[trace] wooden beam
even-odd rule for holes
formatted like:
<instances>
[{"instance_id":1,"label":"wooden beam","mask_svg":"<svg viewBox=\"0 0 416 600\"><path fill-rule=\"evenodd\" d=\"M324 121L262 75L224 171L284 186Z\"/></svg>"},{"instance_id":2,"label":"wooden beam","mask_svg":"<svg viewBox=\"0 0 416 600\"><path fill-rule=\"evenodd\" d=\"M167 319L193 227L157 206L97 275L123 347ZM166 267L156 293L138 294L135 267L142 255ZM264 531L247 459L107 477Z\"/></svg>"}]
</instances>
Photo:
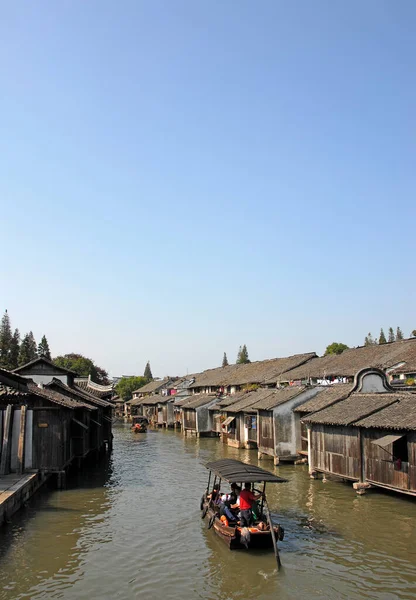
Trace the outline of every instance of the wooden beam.
<instances>
[{"instance_id":1,"label":"wooden beam","mask_svg":"<svg viewBox=\"0 0 416 600\"><path fill-rule=\"evenodd\" d=\"M24 471L25 453L25 444L26 422L26 412L27 408L24 404L21 408L20 421L20 428L18 444L17 463L17 473L22 475Z\"/></svg>"},{"instance_id":2,"label":"wooden beam","mask_svg":"<svg viewBox=\"0 0 416 600\"><path fill-rule=\"evenodd\" d=\"M13 408L11 404L7 404L6 412L4 424L4 428L1 459L0 466L0 475L5 475L9 473L10 469L11 444L12 438L12 426Z\"/></svg>"}]
</instances>

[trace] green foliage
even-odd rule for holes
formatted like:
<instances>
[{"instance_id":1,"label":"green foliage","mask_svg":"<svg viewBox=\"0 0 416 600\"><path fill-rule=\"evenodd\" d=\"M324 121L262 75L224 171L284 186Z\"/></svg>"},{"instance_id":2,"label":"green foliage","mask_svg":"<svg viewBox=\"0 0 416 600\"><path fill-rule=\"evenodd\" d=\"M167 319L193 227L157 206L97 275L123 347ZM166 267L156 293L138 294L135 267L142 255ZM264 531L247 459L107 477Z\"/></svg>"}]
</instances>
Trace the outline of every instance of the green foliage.
<instances>
[{"instance_id":1,"label":"green foliage","mask_svg":"<svg viewBox=\"0 0 416 600\"><path fill-rule=\"evenodd\" d=\"M381 328L380 333L379 339L378 342L379 344L383 344L387 343L387 341L384 333L383 328Z\"/></svg>"},{"instance_id":2,"label":"green foliage","mask_svg":"<svg viewBox=\"0 0 416 600\"><path fill-rule=\"evenodd\" d=\"M11 368L14 369L18 367L19 365L20 337L20 334L18 329L16 328L11 341L10 350L10 360Z\"/></svg>"},{"instance_id":3,"label":"green foliage","mask_svg":"<svg viewBox=\"0 0 416 600\"><path fill-rule=\"evenodd\" d=\"M76 353L70 353L65 355L56 357L53 361L56 365L73 371L80 377L86 377L91 376L92 381L104 385L108 385L109 381L108 374L106 370L96 365L93 360Z\"/></svg>"},{"instance_id":4,"label":"green foliage","mask_svg":"<svg viewBox=\"0 0 416 600\"><path fill-rule=\"evenodd\" d=\"M35 339L31 331L24 336L22 342L20 346L19 355L19 366L22 366L33 360L37 357L37 347Z\"/></svg>"},{"instance_id":5,"label":"green foliage","mask_svg":"<svg viewBox=\"0 0 416 600\"><path fill-rule=\"evenodd\" d=\"M349 348L348 346L342 343L334 342L332 344L328 345L325 351L325 355L335 354L339 355L340 354Z\"/></svg>"},{"instance_id":6,"label":"green foliage","mask_svg":"<svg viewBox=\"0 0 416 600\"><path fill-rule=\"evenodd\" d=\"M245 344L242 347L240 346L238 354L236 363L239 364L246 364L251 362L249 359L247 348Z\"/></svg>"},{"instance_id":7,"label":"green foliage","mask_svg":"<svg viewBox=\"0 0 416 600\"><path fill-rule=\"evenodd\" d=\"M259 385L254 383L252 384L248 384L244 385L241 389L246 392L256 391L259 387Z\"/></svg>"},{"instance_id":8,"label":"green foliage","mask_svg":"<svg viewBox=\"0 0 416 600\"><path fill-rule=\"evenodd\" d=\"M222 367L225 367L229 365L226 353L224 352L222 363Z\"/></svg>"},{"instance_id":9,"label":"green foliage","mask_svg":"<svg viewBox=\"0 0 416 600\"><path fill-rule=\"evenodd\" d=\"M377 340L374 340L371 333L369 332L365 339L364 344L364 346L368 346L375 345L377 344Z\"/></svg>"},{"instance_id":10,"label":"green foliage","mask_svg":"<svg viewBox=\"0 0 416 600\"><path fill-rule=\"evenodd\" d=\"M11 362L10 355L12 340L12 334L11 330L10 319L6 309L1 321L0 328L0 366L4 368L9 369L13 368Z\"/></svg>"},{"instance_id":11,"label":"green foliage","mask_svg":"<svg viewBox=\"0 0 416 600\"><path fill-rule=\"evenodd\" d=\"M400 328L401 327L397 327L396 334L396 341L399 341L404 339L404 337L402 332Z\"/></svg>"},{"instance_id":12,"label":"green foliage","mask_svg":"<svg viewBox=\"0 0 416 600\"><path fill-rule=\"evenodd\" d=\"M136 377L125 377L121 379L117 384L115 389L117 394L126 401L132 398L132 392L142 387L148 383L148 379L144 377L138 376Z\"/></svg>"},{"instance_id":13,"label":"green foliage","mask_svg":"<svg viewBox=\"0 0 416 600\"><path fill-rule=\"evenodd\" d=\"M150 365L150 362L148 361L145 368L144 373L144 378L145 378L149 381L153 380L153 377Z\"/></svg>"},{"instance_id":14,"label":"green foliage","mask_svg":"<svg viewBox=\"0 0 416 600\"><path fill-rule=\"evenodd\" d=\"M416 337L416 329L414 329L413 331L412 329L411 335L412 337Z\"/></svg>"},{"instance_id":15,"label":"green foliage","mask_svg":"<svg viewBox=\"0 0 416 600\"><path fill-rule=\"evenodd\" d=\"M389 328L388 337L388 342L390 343L395 341L395 335L392 327Z\"/></svg>"},{"instance_id":16,"label":"green foliage","mask_svg":"<svg viewBox=\"0 0 416 600\"><path fill-rule=\"evenodd\" d=\"M38 347L38 354L39 356L43 356L49 360L51 360L51 355L49 345L47 339L45 335L44 334Z\"/></svg>"}]
</instances>

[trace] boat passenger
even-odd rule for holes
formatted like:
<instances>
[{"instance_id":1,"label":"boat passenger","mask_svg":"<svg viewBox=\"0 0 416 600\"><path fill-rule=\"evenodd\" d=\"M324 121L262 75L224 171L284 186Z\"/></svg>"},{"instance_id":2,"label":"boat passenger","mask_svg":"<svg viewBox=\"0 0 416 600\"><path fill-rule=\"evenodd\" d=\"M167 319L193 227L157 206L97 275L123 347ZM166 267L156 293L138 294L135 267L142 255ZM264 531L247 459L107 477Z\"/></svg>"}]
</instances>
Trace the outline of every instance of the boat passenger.
<instances>
[{"instance_id":1,"label":"boat passenger","mask_svg":"<svg viewBox=\"0 0 416 600\"><path fill-rule=\"evenodd\" d=\"M240 523L241 527L250 527L253 519L252 510L253 503L264 494L254 494L251 490L251 484L247 481L244 486L244 490L241 491L240 496Z\"/></svg>"}]
</instances>

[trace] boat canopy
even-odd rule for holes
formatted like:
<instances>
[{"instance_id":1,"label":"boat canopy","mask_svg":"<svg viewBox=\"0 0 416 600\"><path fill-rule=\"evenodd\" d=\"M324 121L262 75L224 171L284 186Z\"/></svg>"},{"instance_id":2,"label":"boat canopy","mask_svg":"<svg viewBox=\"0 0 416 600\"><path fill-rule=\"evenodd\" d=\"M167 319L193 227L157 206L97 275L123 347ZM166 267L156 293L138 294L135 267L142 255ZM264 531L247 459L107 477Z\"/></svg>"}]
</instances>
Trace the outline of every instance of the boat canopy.
<instances>
[{"instance_id":1,"label":"boat canopy","mask_svg":"<svg viewBox=\"0 0 416 600\"><path fill-rule=\"evenodd\" d=\"M211 462L205 464L205 467L222 479L229 482L239 482L243 483L248 482L252 483L259 482L268 482L283 483L289 480L277 476L262 468L233 459L223 459Z\"/></svg>"}]
</instances>

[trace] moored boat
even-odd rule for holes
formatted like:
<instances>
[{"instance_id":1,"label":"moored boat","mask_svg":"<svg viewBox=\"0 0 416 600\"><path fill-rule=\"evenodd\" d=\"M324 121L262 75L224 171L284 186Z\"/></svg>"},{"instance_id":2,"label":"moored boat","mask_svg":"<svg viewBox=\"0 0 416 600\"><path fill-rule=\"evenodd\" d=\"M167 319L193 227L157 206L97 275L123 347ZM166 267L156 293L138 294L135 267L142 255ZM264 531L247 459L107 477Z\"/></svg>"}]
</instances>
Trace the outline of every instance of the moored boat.
<instances>
[{"instance_id":1,"label":"moored boat","mask_svg":"<svg viewBox=\"0 0 416 600\"><path fill-rule=\"evenodd\" d=\"M205 465L209 472L208 485L201 499L202 518L207 519L209 527L227 544L230 549L262 549L273 548L279 566L280 562L277 540L282 540L284 536L283 527L273 524L265 495L266 483L284 483L286 480L256 466L232 459L222 459L217 461L210 462ZM234 486L239 485L241 490L244 484L259 499L252 513L252 521L243 527L241 520L236 516L234 521L229 520L224 514L224 507L220 499L220 488L223 481L227 482ZM258 484L263 485L262 490L257 489Z\"/></svg>"},{"instance_id":2,"label":"moored boat","mask_svg":"<svg viewBox=\"0 0 416 600\"><path fill-rule=\"evenodd\" d=\"M136 433L143 433L147 431L148 420L146 417L140 416L134 416L132 420L132 425L131 429Z\"/></svg>"}]
</instances>

